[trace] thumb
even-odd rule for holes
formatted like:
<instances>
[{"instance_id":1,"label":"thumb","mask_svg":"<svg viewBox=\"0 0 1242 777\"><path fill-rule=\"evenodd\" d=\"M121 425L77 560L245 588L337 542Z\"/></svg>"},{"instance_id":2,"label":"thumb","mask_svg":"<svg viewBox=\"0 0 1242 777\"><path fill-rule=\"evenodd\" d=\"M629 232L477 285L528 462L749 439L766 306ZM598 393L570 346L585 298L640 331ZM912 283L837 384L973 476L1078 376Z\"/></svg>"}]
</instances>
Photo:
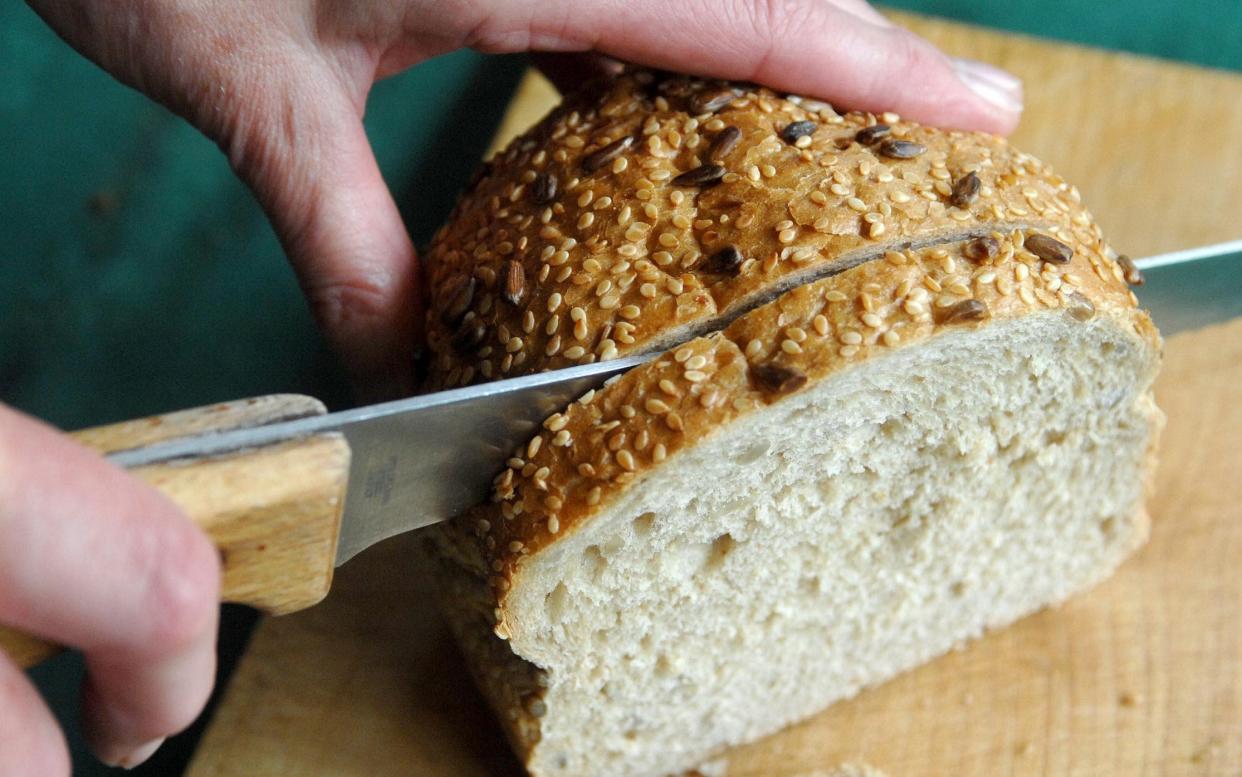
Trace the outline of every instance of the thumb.
<instances>
[{"instance_id":1,"label":"thumb","mask_svg":"<svg viewBox=\"0 0 1242 777\"><path fill-rule=\"evenodd\" d=\"M287 85L294 94L254 101L264 109L250 122L242 111L226 148L236 172L252 187L276 230L321 329L344 364L360 401L378 401L411 394L419 301L418 270L414 247L378 166L362 123L360 105L343 93L325 93L321 83Z\"/></svg>"}]
</instances>

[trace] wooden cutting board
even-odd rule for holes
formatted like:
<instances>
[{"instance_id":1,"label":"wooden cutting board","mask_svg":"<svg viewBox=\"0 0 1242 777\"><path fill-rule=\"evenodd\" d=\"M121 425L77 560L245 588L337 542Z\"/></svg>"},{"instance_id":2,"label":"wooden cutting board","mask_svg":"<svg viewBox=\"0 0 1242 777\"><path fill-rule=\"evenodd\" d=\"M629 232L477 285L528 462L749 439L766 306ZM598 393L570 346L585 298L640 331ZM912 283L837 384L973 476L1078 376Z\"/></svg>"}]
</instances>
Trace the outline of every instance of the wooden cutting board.
<instances>
[{"instance_id":1,"label":"wooden cutting board","mask_svg":"<svg viewBox=\"0 0 1242 777\"><path fill-rule=\"evenodd\" d=\"M1242 775L1242 337L1242 322L1169 339L1157 395L1169 418L1153 512L1152 542L1105 584L1053 611L1045 611L831 709L809 721L725 756L730 777L795 777L850 761L872 764L892 777L1034 775L1132 776L1139 775ZM308 612L262 622L202 743L189 776L429 776L520 775L416 578L407 537L379 546L341 570L329 600ZM1242 236L1242 77L903 16L905 21L952 53L996 62L1026 78L1029 109L1015 141L1076 182L1118 248L1135 256ZM500 132L503 141L541 115L554 97L545 82L527 77Z\"/></svg>"}]
</instances>

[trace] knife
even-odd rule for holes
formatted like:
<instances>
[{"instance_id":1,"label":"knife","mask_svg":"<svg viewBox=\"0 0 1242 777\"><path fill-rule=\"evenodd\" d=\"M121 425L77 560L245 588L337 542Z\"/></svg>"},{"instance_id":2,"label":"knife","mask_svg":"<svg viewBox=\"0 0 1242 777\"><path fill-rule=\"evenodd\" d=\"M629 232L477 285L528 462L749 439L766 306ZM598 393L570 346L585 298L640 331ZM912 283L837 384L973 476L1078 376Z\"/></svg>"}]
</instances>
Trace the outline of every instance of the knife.
<instances>
[{"instance_id":1,"label":"knife","mask_svg":"<svg viewBox=\"0 0 1242 777\"><path fill-rule=\"evenodd\" d=\"M332 570L380 540L447 519L484 499L492 479L518 444L530 437L543 420L589 390L653 357L647 354L488 383L328 414L315 399L290 395L273 396L197 409L75 433L79 440L110 452L107 458L164 491L210 534L223 554L223 599L252 605L275 615L315 605L330 589ZM1146 278L1136 293L1165 336L1242 316L1242 240L1151 257L1135 262ZM22 666L31 666L55 652L57 648L0 627L0 647Z\"/></svg>"}]
</instances>

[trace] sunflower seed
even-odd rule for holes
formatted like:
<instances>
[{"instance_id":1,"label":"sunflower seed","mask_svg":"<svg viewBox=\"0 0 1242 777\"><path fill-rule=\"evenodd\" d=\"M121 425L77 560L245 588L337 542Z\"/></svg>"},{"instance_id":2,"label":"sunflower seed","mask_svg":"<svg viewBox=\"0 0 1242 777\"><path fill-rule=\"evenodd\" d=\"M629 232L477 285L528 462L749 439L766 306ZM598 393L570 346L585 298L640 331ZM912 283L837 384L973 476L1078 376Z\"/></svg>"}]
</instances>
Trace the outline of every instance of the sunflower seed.
<instances>
[{"instance_id":1,"label":"sunflower seed","mask_svg":"<svg viewBox=\"0 0 1242 777\"><path fill-rule=\"evenodd\" d=\"M475 350L483 341L486 334L486 328L485 323L471 315L462 321L452 336L450 342L453 348L459 353L467 354Z\"/></svg>"},{"instance_id":2,"label":"sunflower seed","mask_svg":"<svg viewBox=\"0 0 1242 777\"><path fill-rule=\"evenodd\" d=\"M1090 320L1095 314L1096 310L1094 305L1086 296L1079 292L1075 291L1068 296L1067 309L1070 315L1076 320L1082 322Z\"/></svg>"},{"instance_id":3,"label":"sunflower seed","mask_svg":"<svg viewBox=\"0 0 1242 777\"><path fill-rule=\"evenodd\" d=\"M676 186L693 186L706 187L718 183L725 174L725 168L720 165L708 163L683 173L673 178L671 183Z\"/></svg>"},{"instance_id":4,"label":"sunflower seed","mask_svg":"<svg viewBox=\"0 0 1242 777\"><path fill-rule=\"evenodd\" d=\"M804 373L794 369L771 364L753 366L750 371L751 379L758 389L765 392L783 394L795 391L805 385L808 379Z\"/></svg>"},{"instance_id":5,"label":"sunflower seed","mask_svg":"<svg viewBox=\"0 0 1242 777\"><path fill-rule=\"evenodd\" d=\"M728 105L737 97L737 93L730 87L720 87L698 92L692 97L690 102L691 112L695 115L717 112Z\"/></svg>"},{"instance_id":6,"label":"sunflower seed","mask_svg":"<svg viewBox=\"0 0 1242 777\"><path fill-rule=\"evenodd\" d=\"M587 173L593 173L619 156L636 142L631 134L614 141L584 157L581 162L582 169Z\"/></svg>"},{"instance_id":7,"label":"sunflower seed","mask_svg":"<svg viewBox=\"0 0 1242 777\"><path fill-rule=\"evenodd\" d=\"M880 143L878 150L881 155L895 159L912 159L926 152L926 146L916 142L890 138Z\"/></svg>"},{"instance_id":8,"label":"sunflower seed","mask_svg":"<svg viewBox=\"0 0 1242 777\"><path fill-rule=\"evenodd\" d=\"M855 136L855 140L860 144L868 146L872 145L889 136L891 132L891 126L884 124L877 124L860 130Z\"/></svg>"},{"instance_id":9,"label":"sunflower seed","mask_svg":"<svg viewBox=\"0 0 1242 777\"><path fill-rule=\"evenodd\" d=\"M739 249L735 246L730 244L712 254L700 262L695 269L705 273L737 275L744 258Z\"/></svg>"},{"instance_id":10,"label":"sunflower seed","mask_svg":"<svg viewBox=\"0 0 1242 777\"><path fill-rule=\"evenodd\" d=\"M964 209L968 207L977 200L981 187L981 182L976 172L972 171L959 179L953 186L949 201L953 206Z\"/></svg>"},{"instance_id":11,"label":"sunflower seed","mask_svg":"<svg viewBox=\"0 0 1242 777\"><path fill-rule=\"evenodd\" d=\"M1140 286L1145 283L1145 279L1141 272L1132 259L1128 255L1122 254L1117 257L1117 262L1122 270L1124 279L1129 285Z\"/></svg>"},{"instance_id":12,"label":"sunflower seed","mask_svg":"<svg viewBox=\"0 0 1242 777\"><path fill-rule=\"evenodd\" d=\"M542 173L537 176L532 185L532 196L535 204L543 205L551 203L555 199L558 189L558 180L555 176L548 173Z\"/></svg>"},{"instance_id":13,"label":"sunflower seed","mask_svg":"<svg viewBox=\"0 0 1242 777\"><path fill-rule=\"evenodd\" d=\"M458 323L468 310L473 300L477 282L473 276L467 276L458 279L451 292L448 296L449 302L441 312L441 320L447 325L452 326Z\"/></svg>"},{"instance_id":14,"label":"sunflower seed","mask_svg":"<svg viewBox=\"0 0 1242 777\"><path fill-rule=\"evenodd\" d=\"M501 295L506 301L515 306L520 305L526 291L526 277L523 265L519 260L508 260L505 264L503 276L503 286Z\"/></svg>"},{"instance_id":15,"label":"sunflower seed","mask_svg":"<svg viewBox=\"0 0 1242 777\"><path fill-rule=\"evenodd\" d=\"M804 120L790 123L780 130L779 137L787 143L794 144L799 138L813 134L817 128L817 124L814 121Z\"/></svg>"},{"instance_id":16,"label":"sunflower seed","mask_svg":"<svg viewBox=\"0 0 1242 777\"><path fill-rule=\"evenodd\" d=\"M718 133L712 142L707 153L707 158L714 162L718 162L728 155L737 145L741 138L741 132L737 127L727 126Z\"/></svg>"},{"instance_id":17,"label":"sunflower seed","mask_svg":"<svg viewBox=\"0 0 1242 777\"><path fill-rule=\"evenodd\" d=\"M491 174L493 165L489 162L483 162L480 166L476 168L466 186L463 194L468 194L474 191L483 180Z\"/></svg>"},{"instance_id":18,"label":"sunflower seed","mask_svg":"<svg viewBox=\"0 0 1242 777\"><path fill-rule=\"evenodd\" d=\"M967 299L959 302L945 309L940 315L940 324L954 324L981 320L987 315L988 309L985 303L976 299Z\"/></svg>"},{"instance_id":19,"label":"sunflower seed","mask_svg":"<svg viewBox=\"0 0 1242 777\"><path fill-rule=\"evenodd\" d=\"M1026 237L1024 244L1026 249L1044 261L1057 264L1066 264L1072 259L1073 249L1069 246L1051 237L1041 234L1031 234Z\"/></svg>"},{"instance_id":20,"label":"sunflower seed","mask_svg":"<svg viewBox=\"0 0 1242 777\"><path fill-rule=\"evenodd\" d=\"M992 237L981 237L973 240L966 244L962 251L963 255L968 259L974 262L981 263L991 259L999 253L1000 245L999 241Z\"/></svg>"}]
</instances>

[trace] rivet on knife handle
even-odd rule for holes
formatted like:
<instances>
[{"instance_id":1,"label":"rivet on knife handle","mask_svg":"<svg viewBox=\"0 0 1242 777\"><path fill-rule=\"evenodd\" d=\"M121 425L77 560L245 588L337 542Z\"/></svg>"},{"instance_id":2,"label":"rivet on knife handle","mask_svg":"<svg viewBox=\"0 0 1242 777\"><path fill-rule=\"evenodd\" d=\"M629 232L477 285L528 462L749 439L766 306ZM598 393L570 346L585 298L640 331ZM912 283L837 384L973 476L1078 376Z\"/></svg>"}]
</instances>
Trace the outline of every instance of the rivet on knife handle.
<instances>
[{"instance_id":1,"label":"rivet on knife handle","mask_svg":"<svg viewBox=\"0 0 1242 777\"><path fill-rule=\"evenodd\" d=\"M342 434L326 433L208 458L173 461L138 468L131 471L172 499L210 536L220 550L223 567L222 600L247 604L272 614L283 614L303 609L320 601L330 588L349 467L350 450ZM75 433L77 440L103 453L166 441L185 435L231 430L324 412L321 404L307 396L279 395L196 409ZM0 626L0 649L23 667L32 666L58 652L56 647Z\"/></svg>"}]
</instances>

